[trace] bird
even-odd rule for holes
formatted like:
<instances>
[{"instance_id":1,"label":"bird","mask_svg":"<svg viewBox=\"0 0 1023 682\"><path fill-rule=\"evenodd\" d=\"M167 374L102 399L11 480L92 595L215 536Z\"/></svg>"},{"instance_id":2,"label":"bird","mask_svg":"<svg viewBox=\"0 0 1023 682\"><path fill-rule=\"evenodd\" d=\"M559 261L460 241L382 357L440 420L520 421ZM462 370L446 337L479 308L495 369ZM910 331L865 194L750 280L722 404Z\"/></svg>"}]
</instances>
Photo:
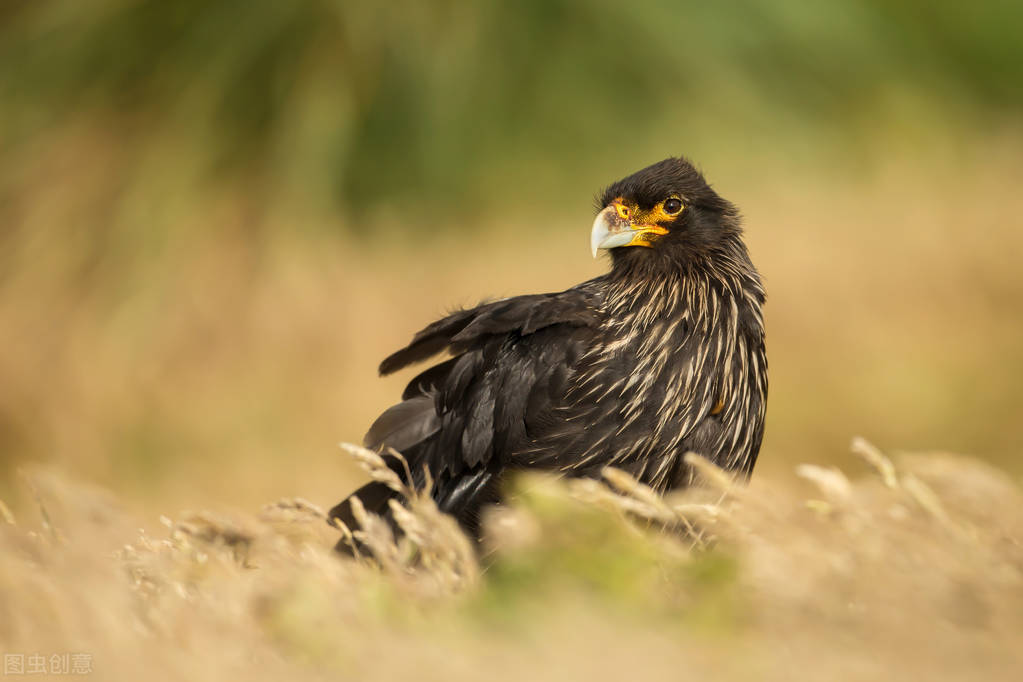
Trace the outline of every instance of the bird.
<instances>
[{"instance_id":1,"label":"bird","mask_svg":"<svg viewBox=\"0 0 1023 682\"><path fill-rule=\"evenodd\" d=\"M765 290L742 237L741 218L736 206L719 195L686 157L668 157L613 183L598 194L590 237L591 255L610 254L608 272L561 292L521 295L456 310L424 328L406 345L384 359L378 369L383 376L443 354L449 355L410 380L398 403L381 413L363 439L412 490L428 489L438 508L454 517L469 537L481 540L483 509L502 502L502 484L518 471L540 471L567 477L600 478L606 467L620 468L659 493L692 485L694 475L684 456L695 452L738 477L750 477L763 439L768 382L763 313ZM328 522L358 529L351 505L356 496L368 512L391 518L391 500L401 496L382 481L366 483L328 512ZM336 549L350 554L349 542L342 538Z\"/></svg>"}]
</instances>

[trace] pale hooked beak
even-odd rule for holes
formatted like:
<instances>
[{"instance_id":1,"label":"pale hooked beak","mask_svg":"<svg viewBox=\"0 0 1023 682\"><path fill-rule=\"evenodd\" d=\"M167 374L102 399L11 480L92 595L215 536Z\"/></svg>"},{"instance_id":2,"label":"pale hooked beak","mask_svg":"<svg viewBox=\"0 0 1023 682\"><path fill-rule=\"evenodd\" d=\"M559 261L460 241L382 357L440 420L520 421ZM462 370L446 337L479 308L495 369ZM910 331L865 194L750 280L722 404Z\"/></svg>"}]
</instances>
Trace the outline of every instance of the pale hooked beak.
<instances>
[{"instance_id":1,"label":"pale hooked beak","mask_svg":"<svg viewBox=\"0 0 1023 682\"><path fill-rule=\"evenodd\" d=\"M636 225L620 217L615 206L611 205L603 209L596 217L591 230L591 249L594 259L601 248L605 250L625 246L643 246L650 247L651 243L646 237L650 235L660 235L667 234L668 230L659 226L651 225Z\"/></svg>"}]
</instances>

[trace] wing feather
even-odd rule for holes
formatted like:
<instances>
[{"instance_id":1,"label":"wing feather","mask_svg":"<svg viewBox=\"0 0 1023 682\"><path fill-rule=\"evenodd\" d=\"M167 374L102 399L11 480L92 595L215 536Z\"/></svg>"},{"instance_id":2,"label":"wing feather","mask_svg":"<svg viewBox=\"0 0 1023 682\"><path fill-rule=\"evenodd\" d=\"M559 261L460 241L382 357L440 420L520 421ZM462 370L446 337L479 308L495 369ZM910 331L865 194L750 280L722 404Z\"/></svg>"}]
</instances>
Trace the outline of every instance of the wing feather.
<instances>
[{"instance_id":1,"label":"wing feather","mask_svg":"<svg viewBox=\"0 0 1023 682\"><path fill-rule=\"evenodd\" d=\"M440 507L468 523L477 523L480 506L496 499L502 468L510 463L512 451L527 444L535 431L553 419L549 414L567 386L570 367L579 357L598 323L596 290L588 284L556 294L522 296L483 304L474 308L457 311L419 331L408 345L387 357L379 368L383 375L445 351L455 355L419 373L405 388L402 401L381 414L366 434L366 446L380 451L391 446L404 454L412 471L416 488L422 486L425 468L434 482L433 495ZM383 506L388 498L380 488L371 484L355 494ZM336 516L350 521L350 503L347 499L335 508Z\"/></svg>"}]
</instances>

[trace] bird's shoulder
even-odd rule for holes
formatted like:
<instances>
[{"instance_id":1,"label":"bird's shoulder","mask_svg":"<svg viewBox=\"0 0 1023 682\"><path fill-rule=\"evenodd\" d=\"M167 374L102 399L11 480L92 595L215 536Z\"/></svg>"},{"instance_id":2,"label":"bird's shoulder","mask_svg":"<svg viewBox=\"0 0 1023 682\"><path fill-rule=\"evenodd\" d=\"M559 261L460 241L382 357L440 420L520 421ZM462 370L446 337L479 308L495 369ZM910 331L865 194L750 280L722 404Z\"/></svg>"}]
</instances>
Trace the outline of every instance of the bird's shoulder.
<instances>
[{"instance_id":1,"label":"bird's shoulder","mask_svg":"<svg viewBox=\"0 0 1023 682\"><path fill-rule=\"evenodd\" d=\"M599 309L603 294L602 278L597 278L560 292L524 295L484 302L474 307L459 309L432 323L415 334L409 344L386 357L380 365L380 372L383 376L446 351L457 355L499 337L524 338L556 325L567 327L596 327L599 323Z\"/></svg>"}]
</instances>

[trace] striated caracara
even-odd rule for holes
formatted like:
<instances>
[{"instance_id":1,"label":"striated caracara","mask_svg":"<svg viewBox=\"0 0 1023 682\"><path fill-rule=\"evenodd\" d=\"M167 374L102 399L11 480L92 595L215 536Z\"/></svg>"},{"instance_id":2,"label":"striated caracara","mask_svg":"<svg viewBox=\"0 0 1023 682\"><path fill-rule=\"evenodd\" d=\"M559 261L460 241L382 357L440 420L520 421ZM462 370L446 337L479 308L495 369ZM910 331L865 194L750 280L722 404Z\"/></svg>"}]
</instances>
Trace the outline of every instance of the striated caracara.
<instances>
[{"instance_id":1,"label":"striated caracara","mask_svg":"<svg viewBox=\"0 0 1023 682\"><path fill-rule=\"evenodd\" d=\"M399 403L384 412L368 430L365 446L383 453L393 447L407 459L414 489L423 489L428 471L438 508L456 517L469 534L479 537L481 508L500 501L502 480L508 472L533 468L569 476L598 477L606 466L620 467L659 492L688 485L691 477L683 455L697 452L724 468L747 476L754 466L762 439L768 383L762 312L765 290L744 246L736 207L716 193L688 160L670 157L612 184L601 194L591 234L592 251L609 250L610 272L561 292L513 297L454 312L417 333L409 344L383 360L379 371L385 375L445 351L453 357L430 367L410 381ZM353 492L370 512L389 516L388 500L398 494L375 481ZM331 510L330 517L356 528L349 497ZM403 480L409 476L394 456L384 458Z\"/></svg>"}]
</instances>

